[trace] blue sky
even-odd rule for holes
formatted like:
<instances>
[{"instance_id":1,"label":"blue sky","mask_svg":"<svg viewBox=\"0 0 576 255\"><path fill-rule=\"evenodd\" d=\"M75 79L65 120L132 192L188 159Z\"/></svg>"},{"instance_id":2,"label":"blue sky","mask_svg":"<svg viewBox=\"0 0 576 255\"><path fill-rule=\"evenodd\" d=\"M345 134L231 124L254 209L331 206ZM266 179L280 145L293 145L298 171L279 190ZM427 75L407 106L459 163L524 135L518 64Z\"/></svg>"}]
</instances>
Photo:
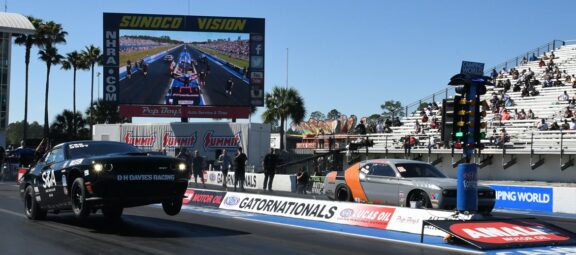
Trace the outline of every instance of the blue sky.
<instances>
[{"instance_id":1,"label":"blue sky","mask_svg":"<svg viewBox=\"0 0 576 255\"><path fill-rule=\"evenodd\" d=\"M286 49L289 48L289 85L296 88L304 97L308 113L318 110L325 113L334 108L348 115L366 116L381 112L380 105L387 100L399 100L405 105L445 88L450 77L459 71L462 60L482 62L492 66L556 39L565 40L576 39L573 19L576 1L559 1L366 1L335 0L327 1L293 0L285 1L248 0L244 1L222 0L162 0L117 1L105 0L8 0L8 11L36 17L61 23L68 33L67 44L58 47L62 54L93 44L102 47L102 12L254 17L266 19L266 91L277 85L284 86L286 82ZM23 120L24 47L14 46L12 53L10 122ZM60 70L57 66L51 75L50 112L51 118L64 109L72 109L72 72ZM43 95L45 80L45 65L37 59L37 49L34 49L31 63L29 120L43 122ZM89 106L90 72L78 72L78 107L83 110ZM176 119L135 119L135 122L172 121ZM260 122L261 108L251 121Z\"/></svg>"}]
</instances>

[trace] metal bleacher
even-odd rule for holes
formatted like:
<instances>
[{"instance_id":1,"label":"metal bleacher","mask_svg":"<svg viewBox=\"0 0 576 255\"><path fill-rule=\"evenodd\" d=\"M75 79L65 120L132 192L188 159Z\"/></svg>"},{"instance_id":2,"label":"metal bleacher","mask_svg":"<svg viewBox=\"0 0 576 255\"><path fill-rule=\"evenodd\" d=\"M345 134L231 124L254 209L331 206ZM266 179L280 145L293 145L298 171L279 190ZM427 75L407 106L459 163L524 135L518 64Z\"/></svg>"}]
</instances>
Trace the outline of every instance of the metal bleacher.
<instances>
[{"instance_id":1,"label":"metal bleacher","mask_svg":"<svg viewBox=\"0 0 576 255\"><path fill-rule=\"evenodd\" d=\"M572 83L554 87L542 87L545 68L538 67L539 59L515 66L516 70L532 70L536 79L540 81L540 85L535 85L540 95L522 97L520 92L514 92L510 89L507 93L513 101L513 105L505 108L513 115L512 120L500 121L499 116L491 112L487 113L486 119L488 125L486 131L488 137L493 134L494 129L499 130L504 127L510 137L510 141L501 146L492 145L489 139L483 140L485 147L482 153L500 153L504 148L508 153L523 154L535 153L540 154L576 154L576 130L548 131L541 131L537 130L537 124L543 119L550 125L555 121L560 125L564 122L563 113L568 108L574 110L576 105L571 105L566 101L559 101L557 97L566 91L571 98L576 96L576 88L573 88ZM374 146L370 150L376 153L396 153L404 151L402 139L408 135L418 138L418 143L412 147L412 152L423 153L432 151L436 153L449 153L452 149L443 147L440 139L441 135L439 129L429 128L432 118L437 118L440 124L442 117L438 110L434 110L427 123L421 123L421 132L416 133L415 122L421 120L420 109L416 109L402 118L403 126L391 127L392 133L366 134L370 139L374 140ZM549 51L542 51L538 58L544 57L545 52L549 57L553 50L555 56L554 61L562 73L565 69L569 75L576 74L576 44L563 45L558 48L553 48ZM530 108L535 114L535 119L514 119L514 110L520 111L523 108L527 113ZM481 98L489 101L493 94L501 91L503 87L489 87L487 93ZM509 74L505 74L497 79L500 80L510 79L512 85L517 82ZM355 139L359 137L349 136L348 139ZM342 140L341 143L348 142Z\"/></svg>"}]
</instances>

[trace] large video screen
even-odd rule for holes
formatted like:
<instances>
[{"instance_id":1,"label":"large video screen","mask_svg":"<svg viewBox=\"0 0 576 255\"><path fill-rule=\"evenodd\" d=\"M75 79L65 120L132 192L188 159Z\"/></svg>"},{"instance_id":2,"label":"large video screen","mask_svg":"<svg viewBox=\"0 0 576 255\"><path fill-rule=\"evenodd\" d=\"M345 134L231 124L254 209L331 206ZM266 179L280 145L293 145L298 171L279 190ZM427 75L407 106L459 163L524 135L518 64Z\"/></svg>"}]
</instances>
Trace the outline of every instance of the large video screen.
<instances>
[{"instance_id":1,"label":"large video screen","mask_svg":"<svg viewBox=\"0 0 576 255\"><path fill-rule=\"evenodd\" d=\"M207 106L246 107L263 105L264 77L264 19L227 17L174 16L163 15L104 13L104 100L117 102L122 105L184 105L198 107Z\"/></svg>"}]
</instances>

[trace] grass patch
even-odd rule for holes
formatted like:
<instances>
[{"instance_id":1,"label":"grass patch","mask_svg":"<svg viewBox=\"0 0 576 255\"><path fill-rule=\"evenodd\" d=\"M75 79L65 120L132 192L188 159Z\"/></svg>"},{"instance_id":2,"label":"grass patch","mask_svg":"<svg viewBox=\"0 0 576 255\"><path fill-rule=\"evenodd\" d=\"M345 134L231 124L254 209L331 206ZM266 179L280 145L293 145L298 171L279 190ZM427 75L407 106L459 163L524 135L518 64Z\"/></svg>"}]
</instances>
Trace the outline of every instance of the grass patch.
<instances>
[{"instance_id":1,"label":"grass patch","mask_svg":"<svg viewBox=\"0 0 576 255\"><path fill-rule=\"evenodd\" d=\"M248 61L246 60L241 59L233 58L227 55L211 49L201 47L193 46L194 47L204 52L217 57L238 67L242 69L244 67L248 67Z\"/></svg>"},{"instance_id":2,"label":"grass patch","mask_svg":"<svg viewBox=\"0 0 576 255\"><path fill-rule=\"evenodd\" d=\"M126 65L127 60L129 60L133 63L135 63L141 59L142 59L149 56L157 54L163 51L165 51L174 47L173 45L171 46L164 46L147 50L137 51L126 53L120 54L120 66Z\"/></svg>"}]
</instances>

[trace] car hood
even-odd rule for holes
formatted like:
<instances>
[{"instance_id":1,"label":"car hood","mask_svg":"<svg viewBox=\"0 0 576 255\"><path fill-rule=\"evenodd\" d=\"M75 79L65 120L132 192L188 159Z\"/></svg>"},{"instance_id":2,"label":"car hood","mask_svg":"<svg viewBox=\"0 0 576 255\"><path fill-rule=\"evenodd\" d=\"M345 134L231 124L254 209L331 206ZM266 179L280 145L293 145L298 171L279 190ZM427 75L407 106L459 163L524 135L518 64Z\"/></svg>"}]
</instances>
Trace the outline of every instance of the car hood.
<instances>
[{"instance_id":1,"label":"car hood","mask_svg":"<svg viewBox=\"0 0 576 255\"><path fill-rule=\"evenodd\" d=\"M428 177L424 178L406 178L406 179L411 181L416 185L425 187L431 185L435 185L443 189L456 189L457 187L457 179L451 178L437 178ZM490 189L490 187L482 185L478 185L478 189Z\"/></svg>"}]
</instances>

